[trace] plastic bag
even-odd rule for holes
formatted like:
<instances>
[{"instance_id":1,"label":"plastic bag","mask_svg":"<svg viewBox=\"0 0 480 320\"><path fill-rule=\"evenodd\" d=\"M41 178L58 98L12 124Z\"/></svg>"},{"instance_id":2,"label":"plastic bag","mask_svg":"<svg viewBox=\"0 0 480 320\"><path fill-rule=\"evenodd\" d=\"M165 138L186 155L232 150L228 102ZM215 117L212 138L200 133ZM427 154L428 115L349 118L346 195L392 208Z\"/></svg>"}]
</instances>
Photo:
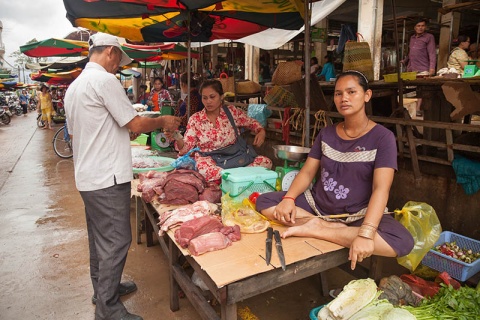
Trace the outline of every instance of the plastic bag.
<instances>
[{"instance_id":1,"label":"plastic bag","mask_svg":"<svg viewBox=\"0 0 480 320\"><path fill-rule=\"evenodd\" d=\"M267 109L267 105L265 104L249 104L248 107L247 115L251 118L252 118L258 121L265 128L267 124L267 118L271 116L273 112L269 109Z\"/></svg>"},{"instance_id":2,"label":"plastic bag","mask_svg":"<svg viewBox=\"0 0 480 320\"><path fill-rule=\"evenodd\" d=\"M251 207L249 204L241 202L235 202L228 193L221 197L222 209L222 221L225 226L231 226L238 225L240 228L240 232L245 233L260 233L266 230L271 224L264 217Z\"/></svg>"},{"instance_id":3,"label":"plastic bag","mask_svg":"<svg viewBox=\"0 0 480 320\"><path fill-rule=\"evenodd\" d=\"M173 167L177 169L181 169L196 170L196 163L195 158L191 157L191 153L201 150L197 147L196 147L187 152L186 154L178 158L170 164Z\"/></svg>"},{"instance_id":4,"label":"plastic bag","mask_svg":"<svg viewBox=\"0 0 480 320\"><path fill-rule=\"evenodd\" d=\"M395 210L395 219L405 226L412 235L414 239L414 247L408 255L397 258L397 262L411 271L414 271L427 253L434 245L439 238L442 231L440 222L433 207L425 203L420 202L408 201L401 210Z\"/></svg>"}]
</instances>

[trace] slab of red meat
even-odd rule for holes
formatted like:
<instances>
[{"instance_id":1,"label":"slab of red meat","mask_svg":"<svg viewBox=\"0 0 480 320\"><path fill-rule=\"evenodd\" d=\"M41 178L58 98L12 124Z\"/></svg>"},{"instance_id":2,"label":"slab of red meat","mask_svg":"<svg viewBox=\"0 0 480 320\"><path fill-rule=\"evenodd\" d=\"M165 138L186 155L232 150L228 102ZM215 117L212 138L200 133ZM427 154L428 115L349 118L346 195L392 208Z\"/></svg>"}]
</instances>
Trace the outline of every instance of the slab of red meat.
<instances>
[{"instance_id":1,"label":"slab of red meat","mask_svg":"<svg viewBox=\"0 0 480 320\"><path fill-rule=\"evenodd\" d=\"M165 197L159 203L166 204L188 204L193 203L199 200L198 197L198 192L196 188L190 184L184 183L177 180L172 180L164 184L163 189Z\"/></svg>"},{"instance_id":2,"label":"slab of red meat","mask_svg":"<svg viewBox=\"0 0 480 320\"><path fill-rule=\"evenodd\" d=\"M165 179L167 175L165 174L167 173L163 172L162 171L163 175L155 177L156 178L146 178L142 181L141 179L137 187L137 191L143 192L144 191L148 191L152 189L157 186L164 184Z\"/></svg>"},{"instance_id":3,"label":"slab of red meat","mask_svg":"<svg viewBox=\"0 0 480 320\"><path fill-rule=\"evenodd\" d=\"M191 240L188 249L192 255L197 256L207 252L223 249L227 247L232 243L230 239L221 232L214 232L201 235Z\"/></svg>"},{"instance_id":4,"label":"slab of red meat","mask_svg":"<svg viewBox=\"0 0 480 320\"><path fill-rule=\"evenodd\" d=\"M183 183L192 185L197 189L197 193L203 193L206 184L203 176L192 170L175 170L177 171L170 172L166 178L164 182L165 186L173 181L179 181Z\"/></svg>"},{"instance_id":5,"label":"slab of red meat","mask_svg":"<svg viewBox=\"0 0 480 320\"><path fill-rule=\"evenodd\" d=\"M160 228L159 233L160 236L171 228L177 225L190 220L203 216L209 215L217 210L218 206L210 203L206 201L196 201L198 202L178 208L174 210L165 212L160 215L158 224Z\"/></svg>"},{"instance_id":6,"label":"slab of red meat","mask_svg":"<svg viewBox=\"0 0 480 320\"><path fill-rule=\"evenodd\" d=\"M191 240L201 235L215 231L219 231L223 228L223 224L216 217L208 215L210 216L204 216L197 218L191 220L183 223L180 228L176 230L174 235L177 243L183 248L187 248Z\"/></svg>"},{"instance_id":7,"label":"slab of red meat","mask_svg":"<svg viewBox=\"0 0 480 320\"><path fill-rule=\"evenodd\" d=\"M241 240L241 236L240 227L237 225L233 225L235 226L223 226L220 230L220 232L227 236L232 242L238 241Z\"/></svg>"}]
</instances>

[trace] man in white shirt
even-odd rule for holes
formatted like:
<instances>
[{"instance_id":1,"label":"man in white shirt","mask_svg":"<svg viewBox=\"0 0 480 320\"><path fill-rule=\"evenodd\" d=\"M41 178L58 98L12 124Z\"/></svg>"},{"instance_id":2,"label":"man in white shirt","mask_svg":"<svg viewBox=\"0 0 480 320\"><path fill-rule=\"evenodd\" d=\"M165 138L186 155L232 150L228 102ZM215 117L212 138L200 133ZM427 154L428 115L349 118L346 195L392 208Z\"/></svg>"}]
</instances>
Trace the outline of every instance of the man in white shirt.
<instances>
[{"instance_id":1,"label":"man in white shirt","mask_svg":"<svg viewBox=\"0 0 480 320\"><path fill-rule=\"evenodd\" d=\"M163 116L156 118L139 117L131 104L115 74L119 67L130 63L131 59L124 53L116 37L98 32L89 39L89 51L90 61L81 74L69 87L65 96L65 108L69 130L73 140L75 180L85 205L90 255L90 271L94 292L92 302L96 304L95 319L143 320L140 316L129 313L118 297L136 290L136 286L132 281L121 283L121 278L131 240L130 211L130 182L133 178L130 144L130 136L135 136L142 132L149 132L159 128L175 131L180 123L179 117Z\"/></svg>"}]
</instances>

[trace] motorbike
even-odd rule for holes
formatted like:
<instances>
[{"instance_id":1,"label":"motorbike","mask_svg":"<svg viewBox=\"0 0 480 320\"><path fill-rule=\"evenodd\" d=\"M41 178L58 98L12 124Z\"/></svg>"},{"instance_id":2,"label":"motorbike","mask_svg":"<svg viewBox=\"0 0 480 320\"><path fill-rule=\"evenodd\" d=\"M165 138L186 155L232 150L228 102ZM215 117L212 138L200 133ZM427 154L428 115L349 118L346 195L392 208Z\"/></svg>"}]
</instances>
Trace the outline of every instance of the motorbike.
<instances>
[{"instance_id":1,"label":"motorbike","mask_svg":"<svg viewBox=\"0 0 480 320\"><path fill-rule=\"evenodd\" d=\"M30 97L29 100L28 107L30 111L32 111L36 110L37 106L37 101L35 97Z\"/></svg>"},{"instance_id":2,"label":"motorbike","mask_svg":"<svg viewBox=\"0 0 480 320\"><path fill-rule=\"evenodd\" d=\"M11 119L10 115L6 112L9 111L8 106L1 106L0 109L0 120L3 124L8 125L10 123Z\"/></svg>"},{"instance_id":3,"label":"motorbike","mask_svg":"<svg viewBox=\"0 0 480 320\"><path fill-rule=\"evenodd\" d=\"M18 98L11 97L8 102L9 109L12 113L18 116L22 115L23 114L23 110L18 100Z\"/></svg>"}]
</instances>

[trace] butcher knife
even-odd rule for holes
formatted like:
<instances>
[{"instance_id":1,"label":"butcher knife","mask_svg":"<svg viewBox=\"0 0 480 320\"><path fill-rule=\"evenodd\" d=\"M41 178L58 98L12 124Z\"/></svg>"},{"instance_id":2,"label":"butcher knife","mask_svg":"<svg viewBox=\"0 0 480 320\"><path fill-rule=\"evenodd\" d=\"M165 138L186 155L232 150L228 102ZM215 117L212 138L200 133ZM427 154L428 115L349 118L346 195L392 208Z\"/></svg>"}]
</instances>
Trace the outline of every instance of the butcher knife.
<instances>
[{"instance_id":1,"label":"butcher knife","mask_svg":"<svg viewBox=\"0 0 480 320\"><path fill-rule=\"evenodd\" d=\"M283 270L285 271L286 269L285 257L284 255L283 248L279 231L277 230L274 231L274 236L276 244L277 253Z\"/></svg>"},{"instance_id":2,"label":"butcher knife","mask_svg":"<svg viewBox=\"0 0 480 320\"><path fill-rule=\"evenodd\" d=\"M272 248L273 229L272 227L268 227L267 229L266 248L266 264L268 265L270 264Z\"/></svg>"}]
</instances>

